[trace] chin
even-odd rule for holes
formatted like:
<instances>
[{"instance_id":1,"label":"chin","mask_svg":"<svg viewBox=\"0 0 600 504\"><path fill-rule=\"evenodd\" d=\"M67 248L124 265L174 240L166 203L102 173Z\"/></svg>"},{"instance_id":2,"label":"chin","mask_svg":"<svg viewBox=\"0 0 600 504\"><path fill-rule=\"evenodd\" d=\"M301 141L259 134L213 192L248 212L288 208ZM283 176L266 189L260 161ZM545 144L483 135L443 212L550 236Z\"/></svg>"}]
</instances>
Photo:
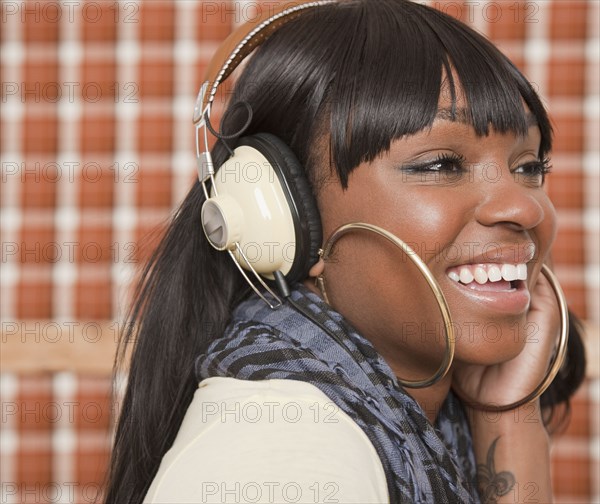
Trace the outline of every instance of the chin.
<instances>
[{"instance_id":1,"label":"chin","mask_svg":"<svg viewBox=\"0 0 600 504\"><path fill-rule=\"evenodd\" d=\"M526 336L522 325L501 325L489 323L478 328L472 329L470 333L457 335L455 357L458 361L470 364L487 365L493 365L506 362L518 356L524 349Z\"/></svg>"}]
</instances>

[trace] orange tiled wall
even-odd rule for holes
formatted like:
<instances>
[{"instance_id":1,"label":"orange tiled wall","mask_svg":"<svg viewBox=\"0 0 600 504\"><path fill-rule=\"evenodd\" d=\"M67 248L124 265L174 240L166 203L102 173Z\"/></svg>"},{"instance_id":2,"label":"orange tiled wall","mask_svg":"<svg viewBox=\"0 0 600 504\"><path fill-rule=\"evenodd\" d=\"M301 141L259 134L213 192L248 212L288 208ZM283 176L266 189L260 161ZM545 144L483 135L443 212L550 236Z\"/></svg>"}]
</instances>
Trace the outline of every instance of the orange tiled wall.
<instances>
[{"instance_id":1,"label":"orange tiled wall","mask_svg":"<svg viewBox=\"0 0 600 504\"><path fill-rule=\"evenodd\" d=\"M49 319L59 322L118 319L133 268L145 257L154 240L146 234L167 217L186 192L194 176L193 133L190 121L193 103L208 58L234 25L274 2L238 1L106 1L59 2L2 0L2 193L2 234L1 321ZM543 95L554 118L556 146L548 189L558 209L560 228L554 255L556 269L575 313L598 323L599 164L598 143L598 45L599 4L598 0L478 1L439 1L428 3L468 22L493 39L520 67ZM2 442L0 446L2 502L92 502L106 464L109 442L109 376L64 373L2 374ZM555 485L559 503L598 502L598 379L589 380L575 398L572 424L554 448Z\"/></svg>"}]
</instances>

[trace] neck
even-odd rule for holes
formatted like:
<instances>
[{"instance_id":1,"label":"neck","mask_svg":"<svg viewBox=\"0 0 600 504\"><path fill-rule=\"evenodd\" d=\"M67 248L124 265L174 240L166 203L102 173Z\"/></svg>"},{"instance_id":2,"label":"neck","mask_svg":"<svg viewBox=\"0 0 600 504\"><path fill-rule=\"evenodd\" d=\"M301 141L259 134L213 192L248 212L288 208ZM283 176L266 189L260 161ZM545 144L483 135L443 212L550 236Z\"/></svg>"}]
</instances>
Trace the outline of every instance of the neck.
<instances>
[{"instance_id":1,"label":"neck","mask_svg":"<svg viewBox=\"0 0 600 504\"><path fill-rule=\"evenodd\" d=\"M429 420L431 424L434 424L440 410L450 390L451 384L451 370L444 378L437 383L429 387L420 389L412 388L405 389L408 394L418 403Z\"/></svg>"},{"instance_id":2,"label":"neck","mask_svg":"<svg viewBox=\"0 0 600 504\"><path fill-rule=\"evenodd\" d=\"M452 375L451 370L444 378L435 384L429 387L420 389L416 388L405 388L406 392L418 403L429 420L431 424L434 424L438 414L451 388ZM308 289L322 298L322 294L315 284L314 278L310 278L303 282ZM394 365L390 363L393 372L398 376L403 376L403 369L394 369Z\"/></svg>"}]
</instances>

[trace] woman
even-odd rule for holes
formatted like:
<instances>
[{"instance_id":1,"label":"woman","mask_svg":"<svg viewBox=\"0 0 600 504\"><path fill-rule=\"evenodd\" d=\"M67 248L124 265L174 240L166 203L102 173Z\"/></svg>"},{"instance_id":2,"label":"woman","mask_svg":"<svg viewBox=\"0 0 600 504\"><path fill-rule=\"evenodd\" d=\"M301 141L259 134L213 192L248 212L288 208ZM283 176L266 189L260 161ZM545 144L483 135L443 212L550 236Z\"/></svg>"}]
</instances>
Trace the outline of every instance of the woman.
<instances>
[{"instance_id":1,"label":"woman","mask_svg":"<svg viewBox=\"0 0 600 504\"><path fill-rule=\"evenodd\" d=\"M554 210L543 189L551 143L551 129L546 112L530 84L494 46L460 22L424 6L404 0L326 2L268 22L267 35L241 74L218 133L206 112L219 84L212 81L194 116L219 138L211 157L199 150L200 178L176 214L162 242L145 269L120 353L135 339L127 390L115 440L107 502L228 502L497 502L532 499L551 501L548 428L553 412L567 401L583 378L584 359L576 329L572 326L566 363L540 399L531 393L546 375L560 331L559 306L542 269L557 231ZM290 181L293 219L292 248L288 239L265 240L260 215L273 209L242 208L232 195L238 187L270 179ZM255 178L242 170L266 164L290 166L287 176L260 170ZM426 282L413 254L387 232L408 242L436 280ZM261 149L267 158L239 164L247 149ZM436 284L444 294L452 319L434 303ZM242 242L241 234L251 226L261 239ZM272 281L262 286L253 269ZM358 222L364 224L339 232L341 226ZM228 61L231 50L225 50L218 64ZM260 247L251 258L250 244Z\"/></svg>"}]
</instances>

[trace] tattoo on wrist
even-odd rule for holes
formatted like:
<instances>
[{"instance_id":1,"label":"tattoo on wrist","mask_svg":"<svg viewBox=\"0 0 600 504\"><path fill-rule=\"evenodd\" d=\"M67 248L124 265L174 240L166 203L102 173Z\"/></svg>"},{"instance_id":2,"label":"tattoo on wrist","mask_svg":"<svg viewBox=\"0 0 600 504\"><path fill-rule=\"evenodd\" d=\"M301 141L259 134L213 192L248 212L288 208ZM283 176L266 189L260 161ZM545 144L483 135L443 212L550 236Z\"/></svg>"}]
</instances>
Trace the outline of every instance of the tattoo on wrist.
<instances>
[{"instance_id":1,"label":"tattoo on wrist","mask_svg":"<svg viewBox=\"0 0 600 504\"><path fill-rule=\"evenodd\" d=\"M478 488L482 502L486 504L493 504L497 502L497 498L506 495L511 491L515 484L515 477L511 472L505 471L496 474L494 459L496 445L500 437L497 437L490 446L487 456L486 464L478 464L477 471Z\"/></svg>"}]
</instances>

